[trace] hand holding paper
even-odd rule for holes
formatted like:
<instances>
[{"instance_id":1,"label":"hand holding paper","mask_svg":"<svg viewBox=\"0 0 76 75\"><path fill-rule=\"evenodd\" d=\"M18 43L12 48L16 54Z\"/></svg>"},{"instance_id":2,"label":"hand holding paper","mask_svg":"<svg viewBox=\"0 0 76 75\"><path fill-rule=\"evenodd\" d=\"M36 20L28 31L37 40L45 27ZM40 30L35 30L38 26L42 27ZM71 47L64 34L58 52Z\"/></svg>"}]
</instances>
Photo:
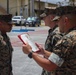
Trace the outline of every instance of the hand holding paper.
<instances>
[{"instance_id":1,"label":"hand holding paper","mask_svg":"<svg viewBox=\"0 0 76 75\"><path fill-rule=\"evenodd\" d=\"M22 34L18 35L19 38L23 43L24 44L26 45L27 41L28 43L32 48L33 51L35 52L39 51L38 47L36 46L34 42L33 43L29 35L27 34Z\"/></svg>"}]
</instances>

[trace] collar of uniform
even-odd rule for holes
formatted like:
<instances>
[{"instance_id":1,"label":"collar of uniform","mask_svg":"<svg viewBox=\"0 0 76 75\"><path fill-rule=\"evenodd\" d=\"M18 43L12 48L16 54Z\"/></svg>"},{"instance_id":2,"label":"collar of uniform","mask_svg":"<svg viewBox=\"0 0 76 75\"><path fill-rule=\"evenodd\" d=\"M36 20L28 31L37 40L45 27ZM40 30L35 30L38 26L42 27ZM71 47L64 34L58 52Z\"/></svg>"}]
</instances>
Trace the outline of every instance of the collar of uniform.
<instances>
[{"instance_id":1,"label":"collar of uniform","mask_svg":"<svg viewBox=\"0 0 76 75\"><path fill-rule=\"evenodd\" d=\"M53 30L54 29L49 29L48 32L49 35Z\"/></svg>"},{"instance_id":2,"label":"collar of uniform","mask_svg":"<svg viewBox=\"0 0 76 75\"><path fill-rule=\"evenodd\" d=\"M72 27L74 28L69 29L67 33L65 33L65 35L69 33L73 30L76 30L76 27Z\"/></svg>"},{"instance_id":3,"label":"collar of uniform","mask_svg":"<svg viewBox=\"0 0 76 75\"><path fill-rule=\"evenodd\" d=\"M50 34L52 31L53 33L53 31L57 26L58 28L57 24L53 29L49 29L48 33Z\"/></svg>"},{"instance_id":4,"label":"collar of uniform","mask_svg":"<svg viewBox=\"0 0 76 75\"><path fill-rule=\"evenodd\" d=\"M53 29L53 30L59 26L56 25Z\"/></svg>"}]
</instances>

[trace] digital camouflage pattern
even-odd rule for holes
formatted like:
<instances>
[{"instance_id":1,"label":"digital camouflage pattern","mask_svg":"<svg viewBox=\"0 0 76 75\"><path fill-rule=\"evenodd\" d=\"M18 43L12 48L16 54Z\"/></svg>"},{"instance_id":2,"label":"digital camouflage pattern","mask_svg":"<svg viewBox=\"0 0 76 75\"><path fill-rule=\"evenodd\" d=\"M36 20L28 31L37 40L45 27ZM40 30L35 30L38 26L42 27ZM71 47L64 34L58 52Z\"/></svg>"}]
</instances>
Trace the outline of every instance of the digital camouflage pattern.
<instances>
[{"instance_id":1,"label":"digital camouflage pattern","mask_svg":"<svg viewBox=\"0 0 76 75\"><path fill-rule=\"evenodd\" d=\"M53 49L58 40L60 40L62 36L62 34L60 34L58 27L53 28L55 29L51 29L47 32L49 32L45 43L45 50L53 52ZM42 74L43 75L53 75L53 72L49 72L43 69Z\"/></svg>"},{"instance_id":2,"label":"digital camouflage pattern","mask_svg":"<svg viewBox=\"0 0 76 75\"><path fill-rule=\"evenodd\" d=\"M64 61L63 65L56 70L55 75L76 75L76 30L73 30L68 33L69 34L64 35L64 36L61 40L57 42L55 49L52 51L55 53L59 56L64 59Z\"/></svg>"},{"instance_id":3,"label":"digital camouflage pattern","mask_svg":"<svg viewBox=\"0 0 76 75\"><path fill-rule=\"evenodd\" d=\"M0 33L0 75L12 75L12 67L11 63L12 59L12 53L13 49L11 45L9 37L5 34L6 35L1 35Z\"/></svg>"},{"instance_id":4,"label":"digital camouflage pattern","mask_svg":"<svg viewBox=\"0 0 76 75\"><path fill-rule=\"evenodd\" d=\"M52 52L53 50L54 45L56 44L59 39L61 39L62 35L62 33L61 35L57 26L56 29L55 27L52 31L50 28L48 36L45 43L45 50L50 51Z\"/></svg>"}]
</instances>

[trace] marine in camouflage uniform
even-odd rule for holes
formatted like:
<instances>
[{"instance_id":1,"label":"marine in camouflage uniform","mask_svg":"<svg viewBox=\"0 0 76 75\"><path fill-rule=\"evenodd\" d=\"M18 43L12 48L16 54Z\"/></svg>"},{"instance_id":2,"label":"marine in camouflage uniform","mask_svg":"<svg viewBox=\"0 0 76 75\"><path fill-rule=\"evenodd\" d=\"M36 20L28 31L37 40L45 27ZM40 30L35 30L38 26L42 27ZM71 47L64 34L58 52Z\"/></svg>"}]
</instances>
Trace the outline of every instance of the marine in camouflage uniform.
<instances>
[{"instance_id":1,"label":"marine in camouflage uniform","mask_svg":"<svg viewBox=\"0 0 76 75\"><path fill-rule=\"evenodd\" d=\"M44 45L45 49L45 50L50 51L52 52L54 47L58 40L60 40L63 35L59 32L59 29L57 25L56 25L52 28L54 29L49 29L48 31L48 35L46 40L45 43L45 47ZM52 72L49 72L43 69L42 72L42 74L40 75L52 75ZM49 14L49 12L52 10L48 9L44 9L49 11L45 11L44 14ZM52 11L54 11L53 8ZM45 17L44 15L43 17ZM51 13L52 15L52 12ZM41 14L41 16L42 16L42 15ZM48 16L49 15L47 15L47 16Z\"/></svg>"},{"instance_id":2,"label":"marine in camouflage uniform","mask_svg":"<svg viewBox=\"0 0 76 75\"><path fill-rule=\"evenodd\" d=\"M63 34L62 35L59 31L59 28L57 26L53 29L51 29L47 32L49 33L46 40L45 45L45 50L53 52L53 49L55 45L57 42L58 41L62 38ZM52 72L49 72L43 69L42 75L52 75L53 74L53 70Z\"/></svg>"},{"instance_id":3,"label":"marine in camouflage uniform","mask_svg":"<svg viewBox=\"0 0 76 75\"><path fill-rule=\"evenodd\" d=\"M13 51L13 49L9 37L7 36L7 34L0 33L0 75L14 75L12 74L12 64L11 61L12 61L12 51ZM2 19L4 20L3 18L5 18L5 16L4 15ZM8 18L7 19L9 19L10 17L8 16ZM2 14L1 17L2 17ZM7 16L6 16L7 17Z\"/></svg>"},{"instance_id":4,"label":"marine in camouflage uniform","mask_svg":"<svg viewBox=\"0 0 76 75\"><path fill-rule=\"evenodd\" d=\"M9 37L5 34L6 35L0 35L0 75L12 75L12 64L11 66L12 53L13 49L11 45Z\"/></svg>"},{"instance_id":5,"label":"marine in camouflage uniform","mask_svg":"<svg viewBox=\"0 0 76 75\"><path fill-rule=\"evenodd\" d=\"M45 50L53 52L51 51L53 51L53 47L54 47L58 40L60 40L63 35L59 32L59 28L56 26L55 28L51 29L48 31L48 35L45 43Z\"/></svg>"},{"instance_id":6,"label":"marine in camouflage uniform","mask_svg":"<svg viewBox=\"0 0 76 75\"><path fill-rule=\"evenodd\" d=\"M64 63L59 67L55 70L55 73L53 75L76 75L76 25L74 27L68 30L68 32L67 33L65 33L65 35L62 37L63 38L56 43L55 47L54 47L53 52L58 55L58 56L64 60ZM66 10L67 12L63 13L62 15L69 14L69 13L72 13L72 10L70 10L71 8L73 9L72 7L69 6L66 6L66 7L62 7L63 9L62 11ZM50 57L49 57L49 60L50 60ZM76 16L76 14L75 15ZM71 11L71 12L70 11ZM73 11L74 12L74 11ZM76 19L76 18L75 18ZM75 22L74 22L75 23Z\"/></svg>"},{"instance_id":7,"label":"marine in camouflage uniform","mask_svg":"<svg viewBox=\"0 0 76 75\"><path fill-rule=\"evenodd\" d=\"M76 75L76 27L75 30L72 30L61 39L56 45L56 47L53 52L57 54L57 55L65 60L64 64L56 70L56 74L54 75Z\"/></svg>"}]
</instances>

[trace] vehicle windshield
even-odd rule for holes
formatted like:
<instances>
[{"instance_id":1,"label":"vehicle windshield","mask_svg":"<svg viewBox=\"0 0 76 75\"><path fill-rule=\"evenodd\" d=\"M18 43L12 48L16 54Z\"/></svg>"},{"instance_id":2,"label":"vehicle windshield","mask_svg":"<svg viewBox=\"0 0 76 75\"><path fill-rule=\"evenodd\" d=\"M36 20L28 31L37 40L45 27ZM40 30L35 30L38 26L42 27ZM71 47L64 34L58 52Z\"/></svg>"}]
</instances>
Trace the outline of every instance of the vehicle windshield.
<instances>
[{"instance_id":1,"label":"vehicle windshield","mask_svg":"<svg viewBox=\"0 0 76 75\"><path fill-rule=\"evenodd\" d=\"M20 17L13 17L13 19L20 19Z\"/></svg>"},{"instance_id":2,"label":"vehicle windshield","mask_svg":"<svg viewBox=\"0 0 76 75\"><path fill-rule=\"evenodd\" d=\"M29 21L33 19L30 17L27 18L28 22Z\"/></svg>"},{"instance_id":3,"label":"vehicle windshield","mask_svg":"<svg viewBox=\"0 0 76 75\"><path fill-rule=\"evenodd\" d=\"M35 20L35 17L32 17L32 20Z\"/></svg>"}]
</instances>

